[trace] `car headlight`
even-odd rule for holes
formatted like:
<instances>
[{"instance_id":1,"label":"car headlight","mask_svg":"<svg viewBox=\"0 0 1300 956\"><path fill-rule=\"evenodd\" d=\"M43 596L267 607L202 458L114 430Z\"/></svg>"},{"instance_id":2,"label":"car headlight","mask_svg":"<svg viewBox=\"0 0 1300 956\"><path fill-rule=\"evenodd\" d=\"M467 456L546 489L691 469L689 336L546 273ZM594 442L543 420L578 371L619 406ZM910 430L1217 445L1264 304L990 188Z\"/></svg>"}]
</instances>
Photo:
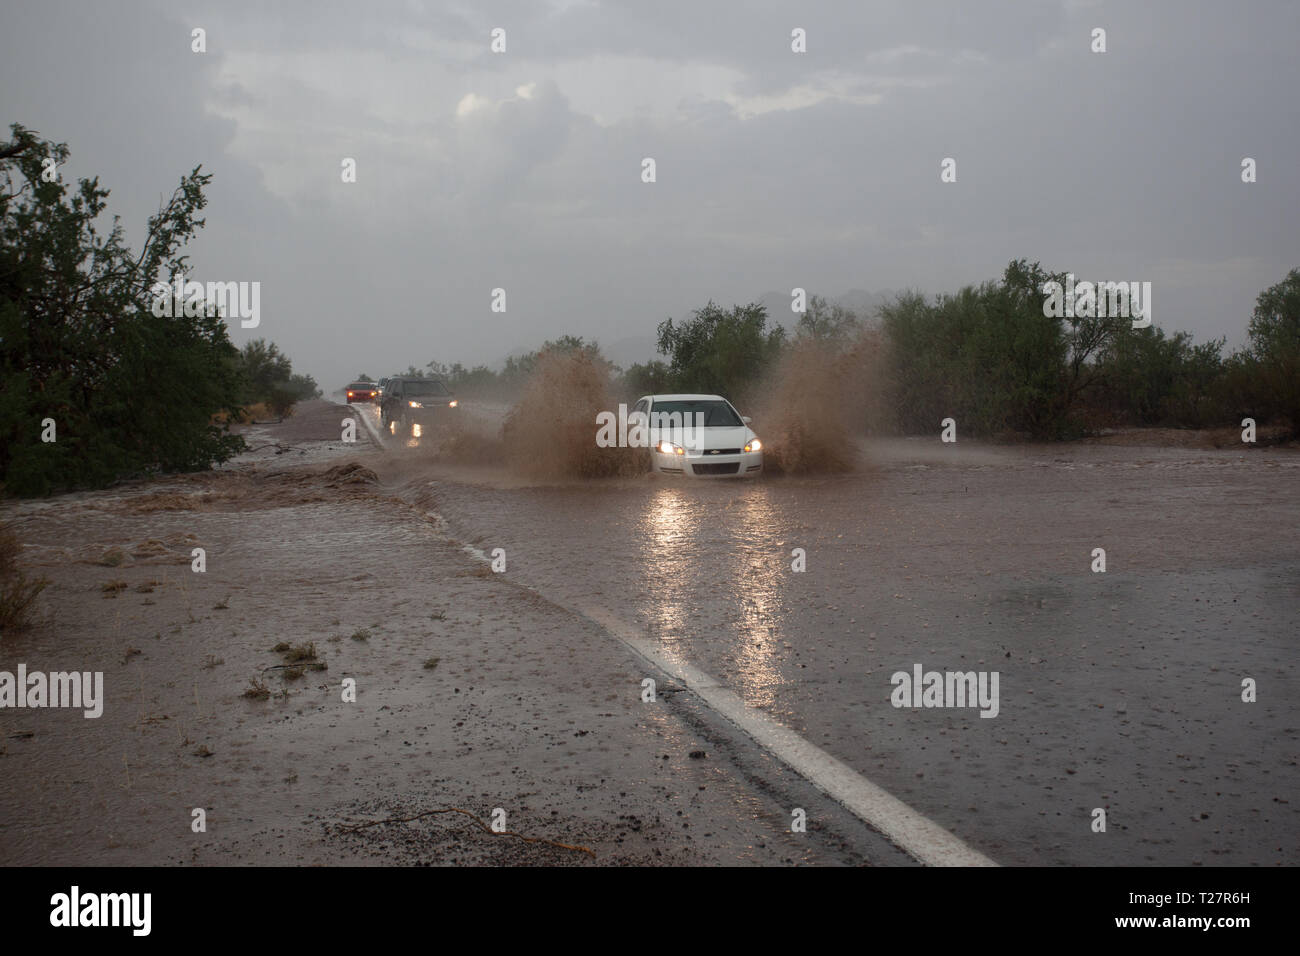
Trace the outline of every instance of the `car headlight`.
<instances>
[{"instance_id":1,"label":"car headlight","mask_svg":"<svg viewBox=\"0 0 1300 956\"><path fill-rule=\"evenodd\" d=\"M657 446L657 450L662 454L677 455L684 455L684 448L674 443L662 439Z\"/></svg>"},{"instance_id":2,"label":"car headlight","mask_svg":"<svg viewBox=\"0 0 1300 956\"><path fill-rule=\"evenodd\" d=\"M409 407L414 408L421 408L423 407L422 403L414 401L409 401L408 403Z\"/></svg>"},{"instance_id":3,"label":"car headlight","mask_svg":"<svg viewBox=\"0 0 1300 956\"><path fill-rule=\"evenodd\" d=\"M453 400L448 403L449 407L453 408L458 407L458 400Z\"/></svg>"},{"instance_id":4,"label":"car headlight","mask_svg":"<svg viewBox=\"0 0 1300 956\"><path fill-rule=\"evenodd\" d=\"M756 437L744 445L744 450L746 453L762 451L762 442Z\"/></svg>"}]
</instances>

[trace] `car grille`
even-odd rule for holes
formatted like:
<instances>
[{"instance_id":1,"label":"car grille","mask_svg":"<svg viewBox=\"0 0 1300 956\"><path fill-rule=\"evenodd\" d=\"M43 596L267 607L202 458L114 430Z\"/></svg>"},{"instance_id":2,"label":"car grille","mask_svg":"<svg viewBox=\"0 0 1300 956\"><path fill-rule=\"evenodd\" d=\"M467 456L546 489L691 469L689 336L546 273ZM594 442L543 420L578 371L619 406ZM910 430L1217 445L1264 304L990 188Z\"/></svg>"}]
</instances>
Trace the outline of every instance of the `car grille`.
<instances>
[{"instance_id":1,"label":"car grille","mask_svg":"<svg viewBox=\"0 0 1300 956\"><path fill-rule=\"evenodd\" d=\"M734 455L742 453L740 448L732 448L730 449L711 449L704 452L705 455Z\"/></svg>"},{"instance_id":2,"label":"car grille","mask_svg":"<svg viewBox=\"0 0 1300 956\"><path fill-rule=\"evenodd\" d=\"M717 475L734 474L738 473L739 467L739 462L734 462L730 463L706 464L692 464L693 473L697 475Z\"/></svg>"}]
</instances>

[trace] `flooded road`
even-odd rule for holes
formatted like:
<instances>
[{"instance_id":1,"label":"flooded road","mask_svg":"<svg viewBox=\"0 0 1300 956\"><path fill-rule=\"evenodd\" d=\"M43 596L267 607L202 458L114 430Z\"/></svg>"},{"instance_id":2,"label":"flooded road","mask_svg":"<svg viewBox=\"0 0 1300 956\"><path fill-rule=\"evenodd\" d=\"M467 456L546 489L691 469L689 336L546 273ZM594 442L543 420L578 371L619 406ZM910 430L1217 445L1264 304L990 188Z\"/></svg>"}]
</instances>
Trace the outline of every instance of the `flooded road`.
<instances>
[{"instance_id":1,"label":"flooded road","mask_svg":"<svg viewBox=\"0 0 1300 956\"><path fill-rule=\"evenodd\" d=\"M635 628L1001 864L1294 864L1298 845L1296 694L1300 603L1300 457L1293 452L1138 448L1082 444L1002 447L894 440L863 447L863 469L842 477L699 482L642 478L533 487L484 471L431 469L433 503L460 540L506 553L508 576L573 610ZM894 707L891 676L921 670L998 673L997 714L982 718L978 707ZM1247 677L1257 685L1257 702L1241 699ZM1092 571L1097 548L1105 550L1105 573Z\"/></svg>"},{"instance_id":2,"label":"flooded road","mask_svg":"<svg viewBox=\"0 0 1300 956\"><path fill-rule=\"evenodd\" d=\"M313 403L285 422L250 429L250 452L225 469L5 505L27 568L50 579L37 627L0 641L0 672L73 670L104 674L104 712L92 720L69 708L0 708L0 861L73 864L298 864L891 865L943 861L952 843L1001 864L1294 864L1297 851L1296 636L1300 616L1299 457L1293 450L1212 451L1079 445L997 447L902 440L862 446L862 468L848 475L691 482L650 477L544 484L496 467L440 462L436 436L380 442L369 410ZM950 840L947 848L879 836L830 780L884 796ZM903 702L894 677L936 673L945 686ZM544 842L497 838L474 821L505 811L512 831ZM982 698L950 699L945 675L968 674ZM342 421L360 411L357 443L339 442ZM643 699L644 677L659 679L657 703ZM206 549L206 571L192 567L193 548ZM195 810L207 811L207 830L191 827ZM483 563L499 548L503 574Z\"/></svg>"},{"instance_id":3,"label":"flooded road","mask_svg":"<svg viewBox=\"0 0 1300 956\"><path fill-rule=\"evenodd\" d=\"M393 464L360 431L354 445L338 441L344 407L315 401L286 421L249 429L250 452L223 470L127 483L108 489L5 503L1 520L15 531L24 567L48 580L33 627L0 638L0 863L56 865L907 865L912 861L788 768L751 745L691 695L663 684L657 706L643 703L637 658L605 630L485 567L449 537L421 494L427 477L384 488L366 464ZM103 679L92 713L42 697L14 707L12 681L25 673L83 672ZM791 829L792 807L807 813L807 832ZM509 827L499 834L483 822L502 815ZM194 567L194 548L205 551L205 568Z\"/></svg>"}]
</instances>

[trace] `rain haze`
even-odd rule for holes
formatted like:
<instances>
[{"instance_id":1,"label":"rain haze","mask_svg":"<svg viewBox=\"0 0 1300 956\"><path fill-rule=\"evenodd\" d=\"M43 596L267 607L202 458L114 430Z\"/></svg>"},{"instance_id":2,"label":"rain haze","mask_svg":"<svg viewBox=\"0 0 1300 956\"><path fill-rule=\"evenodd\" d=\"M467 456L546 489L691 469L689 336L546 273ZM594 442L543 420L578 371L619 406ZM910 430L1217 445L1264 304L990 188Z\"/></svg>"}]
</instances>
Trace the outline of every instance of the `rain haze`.
<instances>
[{"instance_id":1,"label":"rain haze","mask_svg":"<svg viewBox=\"0 0 1300 956\"><path fill-rule=\"evenodd\" d=\"M1239 344L1256 294L1285 273L1300 242L1298 9L1294 3L906 3L531 3L239 4L14 4L0 40L0 101L7 116L72 148L66 176L98 175L134 241L180 175L201 163L213 176L206 227L191 246L193 277L262 282L262 325L231 331L235 343L268 336L326 389L428 360L493 365L565 333L594 339L621 365L654 358L654 326L713 300L729 306L798 287L855 305L899 289L943 293L999 275L1008 260L1026 257L1082 278L1152 281L1155 325ZM1237 173L1243 156L1258 161L1259 182L1245 190ZM955 158L958 181L940 189L940 161ZM1090 52L1090 30L1107 29L1107 53ZM791 54L791 29L806 30L807 54ZM207 53L190 52L192 28L207 30ZM356 183L340 182L343 158L356 159ZM492 29L506 30L506 52L489 51ZM657 182L641 182L643 158L656 159ZM507 311L490 311L492 289L506 289Z\"/></svg>"}]
</instances>

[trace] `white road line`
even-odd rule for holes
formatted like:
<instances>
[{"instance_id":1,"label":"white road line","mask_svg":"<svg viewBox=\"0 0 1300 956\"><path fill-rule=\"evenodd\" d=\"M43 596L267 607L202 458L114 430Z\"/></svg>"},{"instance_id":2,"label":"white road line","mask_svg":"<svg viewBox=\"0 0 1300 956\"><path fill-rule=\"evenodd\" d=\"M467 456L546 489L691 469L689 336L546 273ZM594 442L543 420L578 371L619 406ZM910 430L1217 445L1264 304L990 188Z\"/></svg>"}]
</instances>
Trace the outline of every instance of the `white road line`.
<instances>
[{"instance_id":1,"label":"white road line","mask_svg":"<svg viewBox=\"0 0 1300 956\"><path fill-rule=\"evenodd\" d=\"M755 709L703 671L661 647L602 609L577 608L652 666L670 675L788 766L922 864L934 866L998 866L995 862L972 848L950 832L896 798L843 763L762 712ZM436 512L428 512L438 530L455 541L444 518ZM462 543L462 551L489 564L491 560L481 550ZM536 589L520 585L537 594Z\"/></svg>"},{"instance_id":2,"label":"white road line","mask_svg":"<svg viewBox=\"0 0 1300 956\"><path fill-rule=\"evenodd\" d=\"M651 664L675 678L774 755L919 862L935 866L994 866L998 865L925 816L900 801L840 761L765 714L745 704L741 698L708 675L604 611L583 608L583 612Z\"/></svg>"},{"instance_id":3,"label":"white road line","mask_svg":"<svg viewBox=\"0 0 1300 956\"><path fill-rule=\"evenodd\" d=\"M348 407L357 413L358 417L370 436L375 445L382 451L386 450L381 438L380 433L375 425L371 423L369 415L352 403L348 403Z\"/></svg>"}]
</instances>

